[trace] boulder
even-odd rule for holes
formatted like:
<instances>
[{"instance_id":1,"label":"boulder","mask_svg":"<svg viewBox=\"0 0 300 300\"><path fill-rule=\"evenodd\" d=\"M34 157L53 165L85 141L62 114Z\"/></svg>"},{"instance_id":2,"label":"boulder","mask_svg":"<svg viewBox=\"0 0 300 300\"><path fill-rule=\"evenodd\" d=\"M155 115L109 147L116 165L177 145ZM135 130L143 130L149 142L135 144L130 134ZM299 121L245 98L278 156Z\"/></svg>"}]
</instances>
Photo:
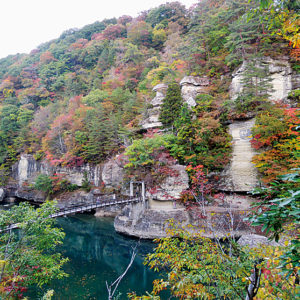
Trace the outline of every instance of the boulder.
<instances>
[{"instance_id":1,"label":"boulder","mask_svg":"<svg viewBox=\"0 0 300 300\"><path fill-rule=\"evenodd\" d=\"M254 248L259 246L260 245L281 246L280 245L280 244L274 241L270 241L267 237L255 234L247 234L249 235L244 235L238 240L238 244L241 246L249 246L250 248Z\"/></svg>"}]
</instances>

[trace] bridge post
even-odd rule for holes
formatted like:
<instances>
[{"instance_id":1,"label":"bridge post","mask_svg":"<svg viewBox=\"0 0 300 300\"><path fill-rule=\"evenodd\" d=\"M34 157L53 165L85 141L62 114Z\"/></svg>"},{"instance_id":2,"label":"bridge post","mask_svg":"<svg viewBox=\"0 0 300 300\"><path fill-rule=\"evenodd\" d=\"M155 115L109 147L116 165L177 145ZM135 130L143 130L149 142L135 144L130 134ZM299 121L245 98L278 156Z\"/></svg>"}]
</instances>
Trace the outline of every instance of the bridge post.
<instances>
[{"instance_id":1,"label":"bridge post","mask_svg":"<svg viewBox=\"0 0 300 300\"><path fill-rule=\"evenodd\" d=\"M142 200L144 204L146 200L145 189L145 183L146 182L142 181Z\"/></svg>"},{"instance_id":2,"label":"bridge post","mask_svg":"<svg viewBox=\"0 0 300 300\"><path fill-rule=\"evenodd\" d=\"M133 183L134 182L130 181L130 197L133 197L134 195L134 188Z\"/></svg>"}]
</instances>

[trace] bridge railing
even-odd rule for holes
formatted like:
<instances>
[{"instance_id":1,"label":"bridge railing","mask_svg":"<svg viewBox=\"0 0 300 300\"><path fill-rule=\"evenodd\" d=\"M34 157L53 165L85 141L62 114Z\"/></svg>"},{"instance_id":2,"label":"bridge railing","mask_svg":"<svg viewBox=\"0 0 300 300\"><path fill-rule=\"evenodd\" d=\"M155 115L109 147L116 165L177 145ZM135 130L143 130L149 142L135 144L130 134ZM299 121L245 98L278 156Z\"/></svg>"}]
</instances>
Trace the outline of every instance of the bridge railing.
<instances>
[{"instance_id":1,"label":"bridge railing","mask_svg":"<svg viewBox=\"0 0 300 300\"><path fill-rule=\"evenodd\" d=\"M53 213L53 217L55 217L61 215L66 215L78 212L82 212L91 210L97 208L98 208L115 205L136 202L140 202L143 200L141 196L124 198L122 199L113 197L101 196L93 199L93 201L80 202L74 203L73 202L71 206L67 206L62 208L54 214Z\"/></svg>"},{"instance_id":2,"label":"bridge railing","mask_svg":"<svg viewBox=\"0 0 300 300\"><path fill-rule=\"evenodd\" d=\"M131 203L136 202L142 202L143 200L142 196L124 198L122 199L114 198L116 197L107 199L107 197L104 198L100 196L101 197L96 197L93 201L83 202L79 202L75 203L70 206L61 208L56 212L53 214L49 216L49 218L53 218L82 212L89 211L90 211L97 208L105 207L114 205ZM4 231L9 231L9 230L18 228L18 224L12 224L5 229L0 230L0 233Z\"/></svg>"}]
</instances>

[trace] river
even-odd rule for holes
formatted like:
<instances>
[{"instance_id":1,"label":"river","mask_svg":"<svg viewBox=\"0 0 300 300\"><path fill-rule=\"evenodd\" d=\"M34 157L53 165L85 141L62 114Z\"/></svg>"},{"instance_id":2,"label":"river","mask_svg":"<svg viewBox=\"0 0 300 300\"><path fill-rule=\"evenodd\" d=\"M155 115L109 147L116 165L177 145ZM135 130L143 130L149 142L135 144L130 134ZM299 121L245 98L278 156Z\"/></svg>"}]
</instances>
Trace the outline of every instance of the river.
<instances>
[{"instance_id":1,"label":"river","mask_svg":"<svg viewBox=\"0 0 300 300\"><path fill-rule=\"evenodd\" d=\"M127 299L127 293L131 291L136 291L139 295L152 290L152 282L158 275L142 264L145 256L145 255L153 250L153 243L149 241L140 241L117 234L114 230L112 218L97 218L91 215L77 215L72 217L58 218L58 224L63 228L66 235L63 245L59 249L63 256L69 258L69 262L64 267L65 272L69 274L69 277L53 282L42 291L36 288L30 290L26 295L31 299L40 299L46 289L53 289L55 292L53 299L65 300L69 299L74 300L92 299L103 300L107 299L106 281L111 282L115 280L126 268L130 260L132 247L139 243L138 249L138 253L133 264L125 277L119 285L118 292L121 293L120 299Z\"/></svg>"}]
</instances>

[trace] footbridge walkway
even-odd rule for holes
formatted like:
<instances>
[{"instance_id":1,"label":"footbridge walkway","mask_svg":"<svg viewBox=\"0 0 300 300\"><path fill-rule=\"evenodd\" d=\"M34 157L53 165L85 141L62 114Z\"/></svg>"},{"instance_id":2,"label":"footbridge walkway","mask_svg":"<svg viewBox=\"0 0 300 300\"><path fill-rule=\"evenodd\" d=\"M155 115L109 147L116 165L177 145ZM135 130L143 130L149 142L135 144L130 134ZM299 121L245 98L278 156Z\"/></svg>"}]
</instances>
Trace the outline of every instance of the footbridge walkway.
<instances>
[{"instance_id":1,"label":"footbridge walkway","mask_svg":"<svg viewBox=\"0 0 300 300\"><path fill-rule=\"evenodd\" d=\"M124 204L128 204L133 203L142 202L142 197L132 197L125 199L118 199L113 196L109 199L104 199L100 197L96 198L93 202L85 203L81 203L67 207L62 208L57 212L49 216L53 218L70 215L78 213L81 213L93 210L98 208L102 208L112 206Z\"/></svg>"},{"instance_id":2,"label":"footbridge walkway","mask_svg":"<svg viewBox=\"0 0 300 300\"><path fill-rule=\"evenodd\" d=\"M113 195L110 197L97 197L91 202L82 202L77 204L73 204L70 206L60 208L58 211L50 215L49 218L53 218L71 215L78 213L82 213L94 210L94 209L101 208L118 205L121 205L140 202L144 202L145 200L142 196L123 198L125 199L118 199ZM13 229L19 228L19 224L17 223L6 227L5 229L0 230L0 233L3 232L9 231Z\"/></svg>"},{"instance_id":3,"label":"footbridge walkway","mask_svg":"<svg viewBox=\"0 0 300 300\"><path fill-rule=\"evenodd\" d=\"M69 206L60 207L58 211L50 215L49 218L53 218L65 216L94 210L94 209L107 207L111 206L141 202L145 203L146 199L145 194L145 182L136 182L130 181L130 197L122 198L118 198L114 195L106 196L99 196L94 198L93 201L74 203ZM12 230L18 228L20 224L13 224L8 226L4 229L0 229L0 233ZM140 186L140 189L135 188L135 186ZM134 189L136 193L136 196L134 196Z\"/></svg>"}]
</instances>

